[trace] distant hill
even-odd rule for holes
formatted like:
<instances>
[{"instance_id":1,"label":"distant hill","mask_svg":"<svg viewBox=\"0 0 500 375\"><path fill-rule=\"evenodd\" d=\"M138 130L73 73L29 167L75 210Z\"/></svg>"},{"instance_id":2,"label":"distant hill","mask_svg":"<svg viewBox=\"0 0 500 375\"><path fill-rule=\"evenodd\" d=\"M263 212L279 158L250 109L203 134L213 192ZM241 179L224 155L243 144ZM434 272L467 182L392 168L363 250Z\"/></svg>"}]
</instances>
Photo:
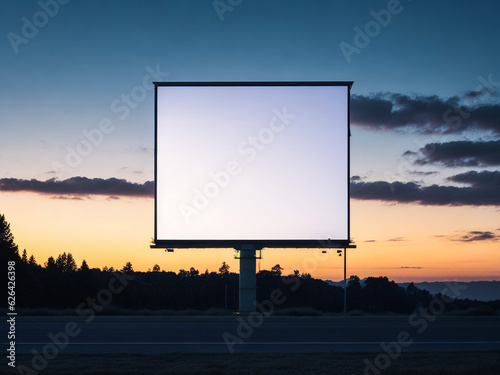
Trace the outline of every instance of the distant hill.
<instances>
[{"instance_id":1,"label":"distant hill","mask_svg":"<svg viewBox=\"0 0 500 375\"><path fill-rule=\"evenodd\" d=\"M474 281L472 282L450 282L459 287L460 294L457 298L464 299L476 299L482 301L491 301L500 299L500 281ZM417 288L428 291L432 294L442 293L453 297L454 295L447 286L447 282L422 282L414 284ZM409 283L399 283L400 286L406 287ZM460 288L464 286L464 290Z\"/></svg>"},{"instance_id":2,"label":"distant hill","mask_svg":"<svg viewBox=\"0 0 500 375\"><path fill-rule=\"evenodd\" d=\"M472 300L487 301L497 300L500 299L500 281L474 281L472 282L449 282L458 286L460 294L457 298L461 299L465 299L467 298ZM432 294L442 293L451 297L455 296L447 286L447 282L418 282L414 284L417 288L428 291ZM327 284L343 287L344 285L344 281L335 282L330 280L325 280ZM398 283L399 286L406 288L411 283ZM361 286L365 285L365 279L360 280Z\"/></svg>"}]
</instances>

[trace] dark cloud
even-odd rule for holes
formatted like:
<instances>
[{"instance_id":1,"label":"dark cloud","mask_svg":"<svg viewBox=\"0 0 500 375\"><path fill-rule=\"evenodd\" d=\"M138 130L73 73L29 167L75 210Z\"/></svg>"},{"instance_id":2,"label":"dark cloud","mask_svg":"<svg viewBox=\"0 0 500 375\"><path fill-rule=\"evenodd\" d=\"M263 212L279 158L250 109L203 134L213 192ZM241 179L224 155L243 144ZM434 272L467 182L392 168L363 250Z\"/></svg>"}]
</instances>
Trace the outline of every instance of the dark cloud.
<instances>
[{"instance_id":1,"label":"dark cloud","mask_svg":"<svg viewBox=\"0 0 500 375\"><path fill-rule=\"evenodd\" d=\"M357 175L353 176L350 178L350 181L360 181L361 179L361 177Z\"/></svg>"},{"instance_id":2,"label":"dark cloud","mask_svg":"<svg viewBox=\"0 0 500 375\"><path fill-rule=\"evenodd\" d=\"M470 185L475 188L489 188L496 189L497 192L500 192L500 171L483 171L479 172L475 171L471 171L459 174L446 178L449 180L454 182L463 183Z\"/></svg>"},{"instance_id":3,"label":"dark cloud","mask_svg":"<svg viewBox=\"0 0 500 375\"><path fill-rule=\"evenodd\" d=\"M468 129L478 129L491 131L500 135L500 105L494 104L486 104L470 106L464 106L462 98L457 96L447 99L443 99L436 96L430 96L416 95L412 96L394 93L378 93L367 96L357 95L351 95L351 125L359 126L376 130L393 130L422 133L460 133ZM468 93L463 99L478 98L479 94Z\"/></svg>"},{"instance_id":4,"label":"dark cloud","mask_svg":"<svg viewBox=\"0 0 500 375\"><path fill-rule=\"evenodd\" d=\"M366 240L362 242L376 242L376 240L370 239L372 240Z\"/></svg>"},{"instance_id":5,"label":"dark cloud","mask_svg":"<svg viewBox=\"0 0 500 375\"><path fill-rule=\"evenodd\" d=\"M423 267L417 266L403 266L399 268L406 269L423 269Z\"/></svg>"},{"instance_id":6,"label":"dark cloud","mask_svg":"<svg viewBox=\"0 0 500 375\"><path fill-rule=\"evenodd\" d=\"M405 241L407 240L403 237L395 237L397 238L388 239L387 241L394 242Z\"/></svg>"},{"instance_id":7,"label":"dark cloud","mask_svg":"<svg viewBox=\"0 0 500 375\"><path fill-rule=\"evenodd\" d=\"M495 141L478 142L468 141L456 141L444 143L429 143L419 150L420 154L420 158L414 161L414 164L419 165L433 164L442 165L448 167L481 167L496 166L500 165L500 140ZM407 150L403 155L409 155Z\"/></svg>"},{"instance_id":8,"label":"dark cloud","mask_svg":"<svg viewBox=\"0 0 500 375\"><path fill-rule=\"evenodd\" d=\"M452 238L452 240L457 241L465 242L484 241L490 241L488 240L496 241L500 239L500 236L490 231L469 231L467 234L457 237Z\"/></svg>"},{"instance_id":9,"label":"dark cloud","mask_svg":"<svg viewBox=\"0 0 500 375\"><path fill-rule=\"evenodd\" d=\"M52 194L63 195L65 194L77 196L82 195L98 195L152 197L154 194L154 184L151 180L142 184L129 182L125 180L113 178L105 179L95 178L91 179L84 177L75 177L64 180L49 179L45 181L8 178L0 179L0 191L27 191L45 194Z\"/></svg>"},{"instance_id":10,"label":"dark cloud","mask_svg":"<svg viewBox=\"0 0 500 375\"><path fill-rule=\"evenodd\" d=\"M486 205L499 206L500 202L499 185L500 171L491 172L487 171L479 172L472 171L450 177L449 180L456 182L462 182L471 185L467 187L445 186L436 185L426 186L422 186L412 182L397 182L389 183L384 181L366 182L351 182L350 187L351 197L355 199L364 200L376 200L403 203L416 203L424 205Z\"/></svg>"}]
</instances>

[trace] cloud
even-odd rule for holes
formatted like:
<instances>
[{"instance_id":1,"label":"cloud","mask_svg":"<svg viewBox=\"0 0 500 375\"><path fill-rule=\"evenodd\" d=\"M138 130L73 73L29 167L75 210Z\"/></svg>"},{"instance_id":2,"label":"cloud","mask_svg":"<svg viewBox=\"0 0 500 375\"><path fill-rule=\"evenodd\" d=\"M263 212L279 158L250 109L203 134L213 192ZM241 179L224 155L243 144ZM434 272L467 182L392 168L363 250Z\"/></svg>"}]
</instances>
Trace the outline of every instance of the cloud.
<instances>
[{"instance_id":1,"label":"cloud","mask_svg":"<svg viewBox=\"0 0 500 375\"><path fill-rule=\"evenodd\" d=\"M402 203L415 203L425 205L483 205L500 206L500 182L500 171L486 171L478 172L472 171L447 178L451 181L466 183L470 185L466 187L446 186L435 185L427 186L422 186L412 182L395 182L391 183L383 181L367 182L351 182L350 187L351 197L360 200L375 200Z\"/></svg>"},{"instance_id":2,"label":"cloud","mask_svg":"<svg viewBox=\"0 0 500 375\"><path fill-rule=\"evenodd\" d=\"M490 231L470 231L466 234L461 236L456 237L450 237L451 240L456 241L464 242L487 241L496 241L500 239L500 235L498 235Z\"/></svg>"},{"instance_id":3,"label":"cloud","mask_svg":"<svg viewBox=\"0 0 500 375\"><path fill-rule=\"evenodd\" d=\"M475 188L491 188L496 189L497 192L500 192L500 171L483 171L479 172L475 171L470 171L463 173L459 174L446 178L449 180L455 182L468 184Z\"/></svg>"},{"instance_id":4,"label":"cloud","mask_svg":"<svg viewBox=\"0 0 500 375\"><path fill-rule=\"evenodd\" d=\"M45 194L56 194L60 196L66 194L74 196L87 195L131 196L144 197L152 197L154 194L154 184L151 180L142 184L129 182L125 180L113 178L105 179L95 178L91 179L84 177L75 177L64 180L51 179L44 181L34 180L26 180L11 178L6 178L0 179L0 191L24 191L35 192Z\"/></svg>"},{"instance_id":5,"label":"cloud","mask_svg":"<svg viewBox=\"0 0 500 375\"><path fill-rule=\"evenodd\" d=\"M483 167L496 166L500 165L500 140L483 142L481 141L476 142L470 141L456 141L444 143L429 143L419 150L421 156L413 162L417 165L435 164L447 167ZM402 155L410 155L411 151L407 151Z\"/></svg>"},{"instance_id":6,"label":"cloud","mask_svg":"<svg viewBox=\"0 0 500 375\"><path fill-rule=\"evenodd\" d=\"M407 173L414 175L426 176L429 175L437 174L440 172L434 171L425 171L427 172L421 171L410 171Z\"/></svg>"},{"instance_id":7,"label":"cloud","mask_svg":"<svg viewBox=\"0 0 500 375\"><path fill-rule=\"evenodd\" d=\"M397 238L388 239L387 241L394 242L405 241L407 240L403 237L395 237Z\"/></svg>"},{"instance_id":8,"label":"cloud","mask_svg":"<svg viewBox=\"0 0 500 375\"><path fill-rule=\"evenodd\" d=\"M402 266L399 268L406 269L423 269L423 267L417 266Z\"/></svg>"},{"instance_id":9,"label":"cloud","mask_svg":"<svg viewBox=\"0 0 500 375\"><path fill-rule=\"evenodd\" d=\"M479 104L466 106L462 103L476 94L468 93L463 99L457 96L446 99L435 96L414 95L412 96L395 93L377 93L366 96L356 95L351 95L351 122L352 126L358 126L375 130L387 130L402 131L412 133L433 133L442 134L461 133L465 130L472 129L478 129L500 134L500 104Z\"/></svg>"},{"instance_id":10,"label":"cloud","mask_svg":"<svg viewBox=\"0 0 500 375\"><path fill-rule=\"evenodd\" d=\"M84 200L84 198L79 196L71 195L58 195L60 196L55 196L51 197L51 199L64 200Z\"/></svg>"}]
</instances>

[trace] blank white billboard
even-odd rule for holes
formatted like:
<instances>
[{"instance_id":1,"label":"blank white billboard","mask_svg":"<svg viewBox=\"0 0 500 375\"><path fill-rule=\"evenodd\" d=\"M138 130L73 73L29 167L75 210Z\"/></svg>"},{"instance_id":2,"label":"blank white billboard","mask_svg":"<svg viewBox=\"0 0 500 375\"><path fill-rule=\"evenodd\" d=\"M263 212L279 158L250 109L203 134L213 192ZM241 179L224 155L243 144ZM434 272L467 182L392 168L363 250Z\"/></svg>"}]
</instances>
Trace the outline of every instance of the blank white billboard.
<instances>
[{"instance_id":1,"label":"blank white billboard","mask_svg":"<svg viewBox=\"0 0 500 375\"><path fill-rule=\"evenodd\" d=\"M156 198L155 244L167 246L184 242L181 247L209 247L219 240L219 247L231 247L235 241L259 241L267 246L279 245L279 241L313 241L329 239L343 241L349 241L349 98L350 82L302 83L156 83L156 147L155 166Z\"/></svg>"}]
</instances>

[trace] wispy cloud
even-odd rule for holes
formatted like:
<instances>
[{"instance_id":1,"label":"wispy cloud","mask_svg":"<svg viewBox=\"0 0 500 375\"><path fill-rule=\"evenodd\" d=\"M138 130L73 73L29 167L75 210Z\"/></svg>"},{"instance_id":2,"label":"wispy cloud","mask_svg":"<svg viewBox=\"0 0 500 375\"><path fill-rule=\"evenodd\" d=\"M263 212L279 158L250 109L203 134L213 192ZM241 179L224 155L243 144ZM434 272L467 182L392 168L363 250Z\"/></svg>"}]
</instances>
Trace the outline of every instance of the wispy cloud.
<instances>
[{"instance_id":1,"label":"wispy cloud","mask_svg":"<svg viewBox=\"0 0 500 375\"><path fill-rule=\"evenodd\" d=\"M440 172L434 171L425 171L427 172L421 171L409 171L408 173L412 175L425 176L437 174Z\"/></svg>"},{"instance_id":2,"label":"wispy cloud","mask_svg":"<svg viewBox=\"0 0 500 375\"><path fill-rule=\"evenodd\" d=\"M125 196L150 197L154 196L154 183L149 181L142 184L129 182L125 180L113 178L105 179L95 178L91 179L84 177L74 177L64 180L49 179L45 181L16 179L14 178L6 178L0 179L0 191L5 191L18 192L23 191L34 192L44 194L55 194L59 196L55 199L74 199L84 195L106 195L114 197ZM73 198L62 198L62 195L71 195Z\"/></svg>"},{"instance_id":3,"label":"wispy cloud","mask_svg":"<svg viewBox=\"0 0 500 375\"><path fill-rule=\"evenodd\" d=\"M386 240L392 242L406 241L407 240L403 237L395 237L397 238L393 238Z\"/></svg>"},{"instance_id":4,"label":"wispy cloud","mask_svg":"<svg viewBox=\"0 0 500 375\"><path fill-rule=\"evenodd\" d=\"M51 199L64 200L83 200L91 198L89 197L83 197L76 195L59 195L57 196L52 196Z\"/></svg>"},{"instance_id":5,"label":"wispy cloud","mask_svg":"<svg viewBox=\"0 0 500 375\"><path fill-rule=\"evenodd\" d=\"M425 267L415 266L402 266L399 268L404 269L422 269Z\"/></svg>"},{"instance_id":6,"label":"wispy cloud","mask_svg":"<svg viewBox=\"0 0 500 375\"><path fill-rule=\"evenodd\" d=\"M469 231L464 235L456 236L452 236L448 238L454 241L466 242L487 241L497 241L500 239L500 235L494 233L490 231Z\"/></svg>"},{"instance_id":7,"label":"wispy cloud","mask_svg":"<svg viewBox=\"0 0 500 375\"><path fill-rule=\"evenodd\" d=\"M471 97L466 95L463 99L457 96L446 99L435 96L413 95L413 96L396 93L378 93L367 96L359 95L351 95L351 125L378 130L387 130L402 131L410 133L433 133L442 134L461 133L466 130L475 129L490 131L500 135L500 105L487 103L471 105L464 104L470 101Z\"/></svg>"}]
</instances>

